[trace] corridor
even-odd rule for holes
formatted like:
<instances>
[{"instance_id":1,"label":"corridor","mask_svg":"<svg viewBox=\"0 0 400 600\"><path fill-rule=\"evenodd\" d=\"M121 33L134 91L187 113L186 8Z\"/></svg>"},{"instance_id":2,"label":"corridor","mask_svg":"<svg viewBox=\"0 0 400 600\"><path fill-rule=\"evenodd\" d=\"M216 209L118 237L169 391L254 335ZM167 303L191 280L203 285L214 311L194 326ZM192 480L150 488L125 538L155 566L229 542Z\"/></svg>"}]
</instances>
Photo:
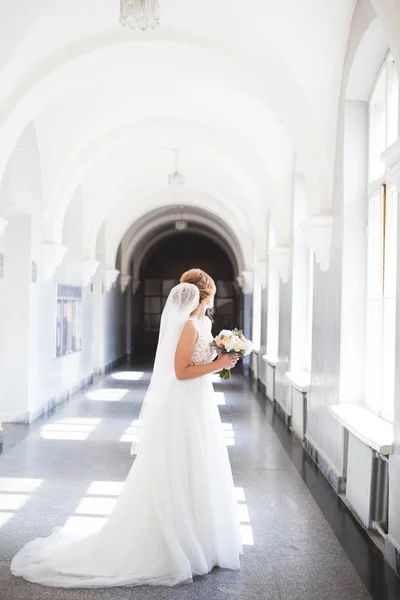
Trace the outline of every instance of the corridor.
<instances>
[{"instance_id":1,"label":"corridor","mask_svg":"<svg viewBox=\"0 0 400 600\"><path fill-rule=\"evenodd\" d=\"M0 457L0 600L77 600L102 599L219 600L234 598L244 600L395 600L400 592L398 579L388 566L385 572L383 559L322 476L287 429L270 402L251 389L251 382L238 374L229 382L220 382L215 375L213 381L233 470L241 521L244 550L241 572L214 570L210 575L178 588L125 588L86 590L69 590L46 588L11 577L9 570L10 559L24 543L35 537L49 535L53 527L65 526L82 530L100 526L110 512L131 464L130 445L134 435L134 427L149 380L149 372L125 366L103 377L54 411L50 417L38 419L31 426L6 425L4 454Z\"/></svg>"}]
</instances>

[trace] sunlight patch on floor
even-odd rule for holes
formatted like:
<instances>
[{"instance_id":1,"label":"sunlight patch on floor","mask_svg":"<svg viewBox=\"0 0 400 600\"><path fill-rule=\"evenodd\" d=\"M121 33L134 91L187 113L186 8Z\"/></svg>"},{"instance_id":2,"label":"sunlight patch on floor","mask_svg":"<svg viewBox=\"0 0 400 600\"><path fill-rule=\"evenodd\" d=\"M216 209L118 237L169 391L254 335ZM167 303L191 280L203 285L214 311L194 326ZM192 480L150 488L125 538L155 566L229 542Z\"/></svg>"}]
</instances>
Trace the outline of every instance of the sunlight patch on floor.
<instances>
[{"instance_id":1,"label":"sunlight patch on floor","mask_svg":"<svg viewBox=\"0 0 400 600\"><path fill-rule=\"evenodd\" d=\"M112 374L112 378L116 380L129 381L137 381L141 380L144 376L144 372L138 371L125 371L123 372L119 372Z\"/></svg>"},{"instance_id":2,"label":"sunlight patch on floor","mask_svg":"<svg viewBox=\"0 0 400 600\"><path fill-rule=\"evenodd\" d=\"M75 534L79 534L82 532L86 534L94 533L104 526L115 505L116 501L122 490L124 482L116 481L93 481L90 485L85 496L80 502L76 509L75 514L68 518L65 524L65 529L68 533Z\"/></svg>"},{"instance_id":3,"label":"sunlight patch on floor","mask_svg":"<svg viewBox=\"0 0 400 600\"><path fill-rule=\"evenodd\" d=\"M0 528L4 526L15 514L19 510L26 504L31 497L31 494L43 483L43 479L36 479L12 478L2 477L0 480Z\"/></svg>"},{"instance_id":4,"label":"sunlight patch on floor","mask_svg":"<svg viewBox=\"0 0 400 600\"><path fill-rule=\"evenodd\" d=\"M216 401L218 406L225 406L226 404L225 394L222 392L214 392L214 397L215 395Z\"/></svg>"},{"instance_id":5,"label":"sunlight patch on floor","mask_svg":"<svg viewBox=\"0 0 400 600\"><path fill-rule=\"evenodd\" d=\"M234 446L235 444L235 434L233 429L233 425L230 423L222 423L222 427L225 444L228 446Z\"/></svg>"},{"instance_id":6,"label":"sunlight patch on floor","mask_svg":"<svg viewBox=\"0 0 400 600\"><path fill-rule=\"evenodd\" d=\"M238 505L238 511L240 523L240 528L242 544L245 546L254 546L254 540L252 527L250 522L250 518L245 496L244 489L241 487L235 487L236 498Z\"/></svg>"},{"instance_id":7,"label":"sunlight patch on floor","mask_svg":"<svg viewBox=\"0 0 400 600\"><path fill-rule=\"evenodd\" d=\"M123 442L129 443L131 444L135 442L135 443L139 441L138 428L140 424L140 420L136 419L130 424L132 425L128 426L118 441Z\"/></svg>"},{"instance_id":8,"label":"sunlight patch on floor","mask_svg":"<svg viewBox=\"0 0 400 600\"><path fill-rule=\"evenodd\" d=\"M34 491L43 483L44 479L32 479L16 478L12 478L2 477L0 480L0 492L22 492L29 493Z\"/></svg>"},{"instance_id":9,"label":"sunlight patch on floor","mask_svg":"<svg viewBox=\"0 0 400 600\"><path fill-rule=\"evenodd\" d=\"M97 427L101 423L102 419L68 418L55 421L52 423L44 425L40 428L40 435L43 439L52 440L57 440L80 441L86 440L89 436Z\"/></svg>"},{"instance_id":10,"label":"sunlight patch on floor","mask_svg":"<svg viewBox=\"0 0 400 600\"><path fill-rule=\"evenodd\" d=\"M124 482L108 481L93 481L87 491L87 495L106 496L119 496L123 488Z\"/></svg>"},{"instance_id":11,"label":"sunlight patch on floor","mask_svg":"<svg viewBox=\"0 0 400 600\"><path fill-rule=\"evenodd\" d=\"M121 400L127 395L129 391L128 389L112 388L102 388L95 390L86 394L86 398L89 400L94 401L117 402Z\"/></svg>"},{"instance_id":12,"label":"sunlight patch on floor","mask_svg":"<svg viewBox=\"0 0 400 600\"><path fill-rule=\"evenodd\" d=\"M107 516L110 515L116 503L116 499L112 498L90 497L92 498L83 498L79 504L76 510L76 514Z\"/></svg>"}]
</instances>

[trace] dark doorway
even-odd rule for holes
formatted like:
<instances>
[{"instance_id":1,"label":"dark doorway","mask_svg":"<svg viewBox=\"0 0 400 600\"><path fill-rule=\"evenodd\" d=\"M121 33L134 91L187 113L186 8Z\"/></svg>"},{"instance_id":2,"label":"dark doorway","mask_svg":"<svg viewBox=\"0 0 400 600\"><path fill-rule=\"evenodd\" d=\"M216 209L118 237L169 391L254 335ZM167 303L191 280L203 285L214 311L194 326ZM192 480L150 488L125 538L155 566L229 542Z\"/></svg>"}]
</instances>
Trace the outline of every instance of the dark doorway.
<instances>
[{"instance_id":1,"label":"dark doorway","mask_svg":"<svg viewBox=\"0 0 400 600\"><path fill-rule=\"evenodd\" d=\"M233 328L239 325L239 299L235 284L235 275L233 265L224 250L216 243L204 235L185 232L179 232L163 240L153 248L143 262L140 275L140 287L136 295L136 315L141 317L136 321L136 340L140 342L134 346L139 350L141 358L151 359L154 355L157 343L161 314L168 295L172 287L177 284L182 273L191 268L201 268L211 275L216 282L217 288L213 318L213 330L215 334L224 328Z\"/></svg>"}]
</instances>

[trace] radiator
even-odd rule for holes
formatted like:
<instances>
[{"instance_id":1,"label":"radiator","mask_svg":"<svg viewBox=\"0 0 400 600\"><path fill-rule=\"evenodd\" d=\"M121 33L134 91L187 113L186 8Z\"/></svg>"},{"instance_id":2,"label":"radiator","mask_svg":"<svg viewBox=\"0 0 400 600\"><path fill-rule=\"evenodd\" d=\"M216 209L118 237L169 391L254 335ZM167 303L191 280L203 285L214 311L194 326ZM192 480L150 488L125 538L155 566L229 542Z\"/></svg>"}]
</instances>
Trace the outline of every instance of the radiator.
<instances>
[{"instance_id":1,"label":"radiator","mask_svg":"<svg viewBox=\"0 0 400 600\"><path fill-rule=\"evenodd\" d=\"M379 523L383 530L387 532L388 498L388 464L381 456L350 433L349 434L347 472L346 498L351 507L366 528L371 528L373 522Z\"/></svg>"},{"instance_id":2,"label":"radiator","mask_svg":"<svg viewBox=\"0 0 400 600\"><path fill-rule=\"evenodd\" d=\"M271 365L272 364L267 363L266 382L267 397L272 401L276 400L275 399L275 366Z\"/></svg>"},{"instance_id":3,"label":"radiator","mask_svg":"<svg viewBox=\"0 0 400 600\"><path fill-rule=\"evenodd\" d=\"M254 351L253 352L251 356L251 368L253 372L253 376L256 381L259 377L259 356L258 352Z\"/></svg>"},{"instance_id":4,"label":"radiator","mask_svg":"<svg viewBox=\"0 0 400 600\"><path fill-rule=\"evenodd\" d=\"M292 388L291 392L292 394L292 426L295 432L301 440L304 440L306 431L306 406L307 398L305 393L293 387Z\"/></svg>"}]
</instances>

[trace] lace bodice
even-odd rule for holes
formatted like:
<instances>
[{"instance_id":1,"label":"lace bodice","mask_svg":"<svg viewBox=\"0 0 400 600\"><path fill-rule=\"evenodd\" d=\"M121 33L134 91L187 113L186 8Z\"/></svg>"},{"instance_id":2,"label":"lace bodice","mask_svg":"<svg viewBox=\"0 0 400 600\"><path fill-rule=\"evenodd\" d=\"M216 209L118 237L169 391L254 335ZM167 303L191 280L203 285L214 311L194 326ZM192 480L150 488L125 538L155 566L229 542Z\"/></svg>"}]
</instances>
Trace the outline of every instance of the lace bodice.
<instances>
[{"instance_id":1,"label":"lace bodice","mask_svg":"<svg viewBox=\"0 0 400 600\"><path fill-rule=\"evenodd\" d=\"M210 347L210 343L212 342L213 338L211 331L199 331L199 335L197 340L195 344L191 362L192 365L198 365L207 364L211 362L216 356L216 352Z\"/></svg>"}]
</instances>

